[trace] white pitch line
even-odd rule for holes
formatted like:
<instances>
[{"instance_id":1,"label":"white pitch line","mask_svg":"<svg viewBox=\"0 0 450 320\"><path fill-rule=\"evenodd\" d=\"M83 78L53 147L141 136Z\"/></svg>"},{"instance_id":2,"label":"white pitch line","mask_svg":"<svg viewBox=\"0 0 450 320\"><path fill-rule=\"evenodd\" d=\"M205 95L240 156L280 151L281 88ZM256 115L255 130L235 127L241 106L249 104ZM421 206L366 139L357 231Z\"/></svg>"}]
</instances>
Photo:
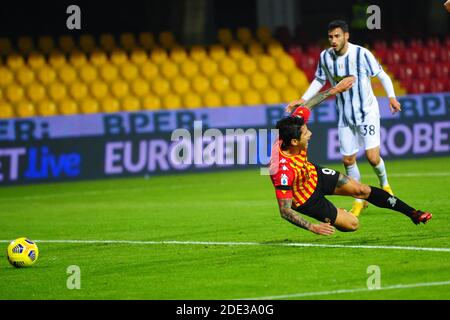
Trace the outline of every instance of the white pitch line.
<instances>
[{"instance_id":1,"label":"white pitch line","mask_svg":"<svg viewBox=\"0 0 450 320\"><path fill-rule=\"evenodd\" d=\"M310 247L333 248L368 249L397 250L422 251L443 252L450 252L450 248L438 247L423 247L401 246L383 246L361 245L330 244L300 243L271 243L249 242L233 242L187 241L176 241L172 240L162 241L143 241L121 240L33 240L37 243L60 243L83 244L121 244L144 245L200 245L223 246L269 246L292 247ZM0 242L9 242L12 240L0 240Z\"/></svg>"},{"instance_id":2,"label":"white pitch line","mask_svg":"<svg viewBox=\"0 0 450 320\"><path fill-rule=\"evenodd\" d=\"M310 292L299 293L291 294L260 297L249 298L239 299L240 300L274 300L292 298L296 298L314 296L330 295L347 293L364 292L372 291L373 292L386 290L403 289L422 287L441 286L450 285L450 281L442 281L440 282L417 283L413 284L404 284L394 285L383 287L376 289L361 288L355 289L343 289L330 291Z\"/></svg>"}]
</instances>

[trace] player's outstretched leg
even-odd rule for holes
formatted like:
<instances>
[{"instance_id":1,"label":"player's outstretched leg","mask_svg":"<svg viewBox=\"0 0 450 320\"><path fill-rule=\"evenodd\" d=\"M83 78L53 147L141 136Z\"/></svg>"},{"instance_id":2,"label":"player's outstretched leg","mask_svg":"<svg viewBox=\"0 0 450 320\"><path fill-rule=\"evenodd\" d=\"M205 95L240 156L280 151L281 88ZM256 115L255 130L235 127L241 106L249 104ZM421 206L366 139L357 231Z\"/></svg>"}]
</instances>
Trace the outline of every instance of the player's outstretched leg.
<instances>
[{"instance_id":1,"label":"player's outstretched leg","mask_svg":"<svg viewBox=\"0 0 450 320\"><path fill-rule=\"evenodd\" d=\"M351 156L343 156L343 162L347 175L353 179L359 182L361 177L360 178L360 173L356 160L356 154L355 154ZM355 217L358 217L361 213L368 205L367 201L362 200L355 197L352 207L350 211Z\"/></svg>"},{"instance_id":2,"label":"player's outstretched leg","mask_svg":"<svg viewBox=\"0 0 450 320\"><path fill-rule=\"evenodd\" d=\"M424 212L413 208L395 196L390 195L389 193L379 188L362 184L342 174L340 174L337 185L334 191L334 194L339 195L356 197L365 200L378 207L385 208L400 212L407 216L416 224L425 223L432 218L432 214L428 212Z\"/></svg>"},{"instance_id":3,"label":"player's outstretched leg","mask_svg":"<svg viewBox=\"0 0 450 320\"><path fill-rule=\"evenodd\" d=\"M366 150L366 156L373 169L379 180L380 187L387 192L392 195L394 195L393 191L389 184L386 170L385 165L383 160L380 156L380 151L379 146L375 148Z\"/></svg>"}]
</instances>

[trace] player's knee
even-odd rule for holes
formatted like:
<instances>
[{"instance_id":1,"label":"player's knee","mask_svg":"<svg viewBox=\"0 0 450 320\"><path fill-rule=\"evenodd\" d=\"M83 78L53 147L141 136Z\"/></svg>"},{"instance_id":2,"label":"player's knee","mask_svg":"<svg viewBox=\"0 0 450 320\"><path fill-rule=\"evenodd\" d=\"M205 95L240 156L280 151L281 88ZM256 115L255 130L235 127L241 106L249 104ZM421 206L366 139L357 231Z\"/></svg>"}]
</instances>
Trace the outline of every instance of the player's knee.
<instances>
[{"instance_id":1,"label":"player's knee","mask_svg":"<svg viewBox=\"0 0 450 320\"><path fill-rule=\"evenodd\" d=\"M355 231L359 229L359 221L355 216L354 219L351 220L349 224L349 228L351 231Z\"/></svg>"},{"instance_id":2,"label":"player's knee","mask_svg":"<svg viewBox=\"0 0 450 320\"><path fill-rule=\"evenodd\" d=\"M342 160L343 163L345 167L348 167L354 165L356 162L356 157L350 156L344 156Z\"/></svg>"},{"instance_id":3,"label":"player's knee","mask_svg":"<svg viewBox=\"0 0 450 320\"><path fill-rule=\"evenodd\" d=\"M365 199L369 196L371 191L369 186L355 181L354 192L353 196L357 198L364 199Z\"/></svg>"},{"instance_id":4,"label":"player's knee","mask_svg":"<svg viewBox=\"0 0 450 320\"><path fill-rule=\"evenodd\" d=\"M367 156L367 159L371 166L376 166L380 163L380 159L379 155L373 154L371 154Z\"/></svg>"}]
</instances>

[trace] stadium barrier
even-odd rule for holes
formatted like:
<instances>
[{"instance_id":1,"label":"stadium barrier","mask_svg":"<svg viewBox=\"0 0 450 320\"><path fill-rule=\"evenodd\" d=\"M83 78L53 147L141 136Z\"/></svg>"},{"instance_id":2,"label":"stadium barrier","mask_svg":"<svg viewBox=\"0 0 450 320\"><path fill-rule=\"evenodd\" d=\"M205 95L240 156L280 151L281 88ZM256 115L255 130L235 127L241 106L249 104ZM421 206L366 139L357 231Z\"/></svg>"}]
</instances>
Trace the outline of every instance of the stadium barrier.
<instances>
[{"instance_id":1,"label":"stadium barrier","mask_svg":"<svg viewBox=\"0 0 450 320\"><path fill-rule=\"evenodd\" d=\"M63 116L0 120L0 186L44 182L69 181L134 176L151 176L171 173L208 171L266 166L270 153L270 145L277 137L271 129L278 119L284 115L284 105L261 105L257 106L234 108L207 108L203 109ZM379 98L382 131L381 154L386 159L450 156L450 93L403 96L399 98L403 111L394 115L390 114L388 98ZM334 101L328 100L315 109L311 116L309 124L313 134L309 149L309 158L317 163L328 163L340 160L337 132L337 116ZM359 156L363 155L362 149Z\"/></svg>"}]
</instances>

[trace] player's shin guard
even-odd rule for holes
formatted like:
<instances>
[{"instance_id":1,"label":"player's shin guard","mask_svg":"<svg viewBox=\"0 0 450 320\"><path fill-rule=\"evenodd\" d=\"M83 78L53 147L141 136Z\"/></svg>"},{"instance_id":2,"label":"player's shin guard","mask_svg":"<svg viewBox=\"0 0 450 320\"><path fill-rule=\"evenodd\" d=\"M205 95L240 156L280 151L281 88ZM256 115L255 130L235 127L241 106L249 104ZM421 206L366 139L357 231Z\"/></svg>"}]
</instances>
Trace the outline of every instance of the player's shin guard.
<instances>
[{"instance_id":1,"label":"player's shin guard","mask_svg":"<svg viewBox=\"0 0 450 320\"><path fill-rule=\"evenodd\" d=\"M377 207L386 208L400 212L406 215L411 218L413 213L415 209L411 207L396 197L391 195L387 192L379 188L371 186L371 192L369 196L366 200Z\"/></svg>"}]
</instances>

